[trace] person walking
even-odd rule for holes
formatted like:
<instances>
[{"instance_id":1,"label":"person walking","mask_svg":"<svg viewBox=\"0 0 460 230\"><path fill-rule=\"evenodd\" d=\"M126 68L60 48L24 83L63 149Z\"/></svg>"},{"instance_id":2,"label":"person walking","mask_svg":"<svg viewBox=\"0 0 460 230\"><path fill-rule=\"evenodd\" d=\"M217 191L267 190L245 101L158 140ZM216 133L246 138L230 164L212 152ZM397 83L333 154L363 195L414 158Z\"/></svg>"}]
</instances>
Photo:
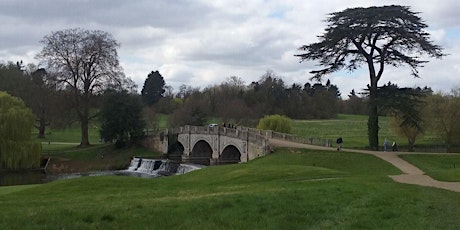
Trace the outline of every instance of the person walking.
<instances>
[{"instance_id":1,"label":"person walking","mask_svg":"<svg viewBox=\"0 0 460 230\"><path fill-rule=\"evenodd\" d=\"M343 141L342 137L339 137L339 139L338 137L336 141L337 145L337 151L340 151L342 149Z\"/></svg>"},{"instance_id":2,"label":"person walking","mask_svg":"<svg viewBox=\"0 0 460 230\"><path fill-rule=\"evenodd\" d=\"M397 151L397 145L396 141L393 141L392 148L393 153L395 151Z\"/></svg>"}]
</instances>

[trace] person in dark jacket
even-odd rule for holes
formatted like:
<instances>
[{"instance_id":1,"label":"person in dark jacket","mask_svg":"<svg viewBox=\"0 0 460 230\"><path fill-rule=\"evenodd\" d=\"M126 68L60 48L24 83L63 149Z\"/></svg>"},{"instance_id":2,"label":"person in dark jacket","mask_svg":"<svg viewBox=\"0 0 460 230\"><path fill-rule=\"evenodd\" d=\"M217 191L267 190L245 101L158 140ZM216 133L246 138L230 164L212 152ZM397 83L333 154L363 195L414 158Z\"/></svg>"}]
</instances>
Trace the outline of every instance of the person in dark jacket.
<instances>
[{"instance_id":1,"label":"person in dark jacket","mask_svg":"<svg viewBox=\"0 0 460 230\"><path fill-rule=\"evenodd\" d=\"M342 148L343 141L342 137L339 137L339 139L338 137L336 141L337 145L337 151L340 151Z\"/></svg>"}]
</instances>

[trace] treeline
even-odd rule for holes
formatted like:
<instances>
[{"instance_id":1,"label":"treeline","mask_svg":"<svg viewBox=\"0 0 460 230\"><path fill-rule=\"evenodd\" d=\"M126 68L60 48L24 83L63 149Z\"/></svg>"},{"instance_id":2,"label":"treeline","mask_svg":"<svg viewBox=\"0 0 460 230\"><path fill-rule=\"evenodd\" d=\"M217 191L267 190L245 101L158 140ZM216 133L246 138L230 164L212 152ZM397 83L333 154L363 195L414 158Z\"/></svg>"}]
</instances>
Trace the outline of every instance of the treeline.
<instances>
[{"instance_id":1,"label":"treeline","mask_svg":"<svg viewBox=\"0 0 460 230\"><path fill-rule=\"evenodd\" d=\"M225 123L234 123L248 125L255 125L260 118L266 115L273 114L283 115L295 119L324 119L336 117L339 112L341 99L338 87L329 81L324 84L318 83L294 84L287 86L281 78L271 71L267 71L259 80L246 85L243 79L235 76L227 78L223 83L201 89L183 85L179 89L177 93L173 93L163 90L164 94L150 93L147 89L155 88L147 84L153 82L164 84L156 89L160 92L166 87L162 76L157 72L152 72L145 82L142 92L143 102L157 101L156 103L146 104L152 106L156 112L170 114L170 125L177 126L186 124L197 125L203 125L208 117L218 117ZM155 95L158 99L147 99ZM148 80L155 77L160 80Z\"/></svg>"},{"instance_id":2,"label":"treeline","mask_svg":"<svg viewBox=\"0 0 460 230\"><path fill-rule=\"evenodd\" d=\"M157 71L152 71L146 79L139 95L132 84L125 84L124 90L114 90L109 87L104 91L88 95L90 103L91 119L98 119L99 123L113 130L101 130L101 135L105 133L110 138L130 137L130 133L137 133L144 128L150 129L158 127L157 114L168 114L168 125L174 127L187 124L192 125L205 125L209 120L214 118L223 123L255 127L260 119L266 115L276 114L295 119L326 119L336 117L338 113L366 115L369 101L367 92L350 92L344 101L337 86L328 81L324 84L318 83L310 83L286 85L282 78L269 70L256 81L246 84L242 78L234 76L228 78L220 84L206 87L202 89L184 85L175 90L167 85L162 75ZM407 137L410 149L415 145L416 139L425 133L436 134L439 138L441 145L454 147L460 145L460 124L456 119L460 113L460 93L458 89L448 94L435 93L429 88L400 88L391 82L379 88L379 115L392 117L393 130L400 135ZM0 90L22 99L33 112L36 118L35 126L40 138L44 138L46 127L65 128L79 121L69 88L57 85L53 74L32 64L24 66L21 62L0 63ZM133 124L136 128L121 126L116 129L117 120L124 124ZM117 106L107 105L108 101L113 105L114 98L129 99L129 100L116 99ZM142 111L138 117L128 111ZM132 117L136 117L136 121L127 121ZM116 113L122 117L116 119Z\"/></svg>"},{"instance_id":3,"label":"treeline","mask_svg":"<svg viewBox=\"0 0 460 230\"><path fill-rule=\"evenodd\" d=\"M68 89L58 87L53 80L53 74L49 73L44 68L39 68L33 64L29 64L26 66L21 62L9 62L7 63L0 63L0 91L4 91L11 95L22 99L27 107L31 109L36 118L35 126L38 131L38 138L45 138L45 130L47 126L52 126L56 128L65 128L79 121L72 110L72 103L70 103L68 94L66 92ZM91 97L97 97L95 94ZM97 106L96 102L93 106Z\"/></svg>"},{"instance_id":4,"label":"treeline","mask_svg":"<svg viewBox=\"0 0 460 230\"><path fill-rule=\"evenodd\" d=\"M324 119L336 117L344 105L338 87L329 81L324 84L316 83L294 84L287 86L281 77L277 75L272 71L268 71L260 77L260 80L246 84L242 78L234 76L228 78L221 84L206 87L202 89L184 85L175 90L168 86L163 77L158 71L152 71L146 78L140 94L136 94L131 83L129 93L142 99L144 118L148 127L156 126L155 115L160 113L169 115L169 126L177 126L186 124L197 125L204 125L209 118L219 118L222 122L255 126L260 118L266 115L275 114L283 115L295 119ZM45 138L45 127L64 128L79 122L77 107L74 103L72 88L62 86L56 79L57 74L32 64L25 65L21 62L0 63L0 90L22 99L29 108L31 108L37 119L36 126L40 138ZM90 104L91 118L97 118L99 110L104 107L104 90L88 95Z\"/></svg>"}]
</instances>

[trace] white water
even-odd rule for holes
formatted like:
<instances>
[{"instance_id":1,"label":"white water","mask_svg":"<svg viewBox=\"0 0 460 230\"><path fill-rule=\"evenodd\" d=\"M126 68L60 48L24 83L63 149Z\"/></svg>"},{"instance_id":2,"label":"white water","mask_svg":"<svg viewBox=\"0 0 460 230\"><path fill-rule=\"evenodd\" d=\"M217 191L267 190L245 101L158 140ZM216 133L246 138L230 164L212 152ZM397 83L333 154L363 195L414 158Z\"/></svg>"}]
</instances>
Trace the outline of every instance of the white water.
<instances>
[{"instance_id":1,"label":"white water","mask_svg":"<svg viewBox=\"0 0 460 230\"><path fill-rule=\"evenodd\" d=\"M169 175L179 175L183 174L202 168L202 166L187 164L181 164L173 162L168 160L148 159L134 157L131 162L130 165L126 171L130 172L134 172L156 176Z\"/></svg>"}]
</instances>

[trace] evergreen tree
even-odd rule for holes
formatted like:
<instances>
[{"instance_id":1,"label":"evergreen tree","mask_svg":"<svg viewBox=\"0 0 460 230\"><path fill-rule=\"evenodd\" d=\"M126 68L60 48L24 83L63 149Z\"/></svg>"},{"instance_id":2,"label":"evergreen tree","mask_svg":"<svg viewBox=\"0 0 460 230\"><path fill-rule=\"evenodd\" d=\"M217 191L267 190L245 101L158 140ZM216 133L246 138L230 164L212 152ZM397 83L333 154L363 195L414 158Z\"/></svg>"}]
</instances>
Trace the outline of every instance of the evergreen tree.
<instances>
[{"instance_id":1,"label":"evergreen tree","mask_svg":"<svg viewBox=\"0 0 460 230\"><path fill-rule=\"evenodd\" d=\"M368 67L370 80L369 89L369 112L368 127L369 145L373 150L378 150L378 105L376 104L378 83L382 76L386 65L400 66L409 65L413 76L418 77L418 68L427 61L420 60L421 54L426 54L431 57L439 58L443 56L442 48L433 44L425 30L427 26L418 15L410 10L411 7L392 5L388 6L361 8L352 8L339 12L331 13L327 20L328 26L323 35L319 36L320 42L313 43L299 48L307 53L296 55L302 60L318 60L323 69L312 71L313 78L319 80L325 75L344 69L353 71L364 65Z\"/></svg>"},{"instance_id":2,"label":"evergreen tree","mask_svg":"<svg viewBox=\"0 0 460 230\"><path fill-rule=\"evenodd\" d=\"M163 98L165 91L165 83L164 79L159 72L160 71L152 71L148 76L144 83L144 85L142 91L141 90L142 99L145 105L150 106L156 103L162 98Z\"/></svg>"}]
</instances>

